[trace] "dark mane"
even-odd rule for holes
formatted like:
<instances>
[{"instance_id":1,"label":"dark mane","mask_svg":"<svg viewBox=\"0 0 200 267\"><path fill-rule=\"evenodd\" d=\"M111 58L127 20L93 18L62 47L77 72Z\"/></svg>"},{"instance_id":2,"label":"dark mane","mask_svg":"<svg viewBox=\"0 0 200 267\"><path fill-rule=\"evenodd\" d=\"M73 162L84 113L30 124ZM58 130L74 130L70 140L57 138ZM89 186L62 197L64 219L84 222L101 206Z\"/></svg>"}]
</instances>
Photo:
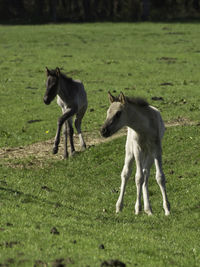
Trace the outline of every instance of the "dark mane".
<instances>
[{"instance_id":1,"label":"dark mane","mask_svg":"<svg viewBox=\"0 0 200 267\"><path fill-rule=\"evenodd\" d=\"M149 106L149 104L145 99L138 97L126 97L126 99L128 102L128 103L136 105L142 107Z\"/></svg>"},{"instance_id":2,"label":"dark mane","mask_svg":"<svg viewBox=\"0 0 200 267\"><path fill-rule=\"evenodd\" d=\"M63 73L61 72L60 71L61 76L69 83L73 82L73 79L70 77L69 77ZM50 70L50 75L53 76L57 77L57 74L56 69L52 69L54 70Z\"/></svg>"},{"instance_id":3,"label":"dark mane","mask_svg":"<svg viewBox=\"0 0 200 267\"><path fill-rule=\"evenodd\" d=\"M69 77L66 75L62 73L61 72L61 76L69 83L72 83L73 81L74 80L70 77Z\"/></svg>"}]
</instances>

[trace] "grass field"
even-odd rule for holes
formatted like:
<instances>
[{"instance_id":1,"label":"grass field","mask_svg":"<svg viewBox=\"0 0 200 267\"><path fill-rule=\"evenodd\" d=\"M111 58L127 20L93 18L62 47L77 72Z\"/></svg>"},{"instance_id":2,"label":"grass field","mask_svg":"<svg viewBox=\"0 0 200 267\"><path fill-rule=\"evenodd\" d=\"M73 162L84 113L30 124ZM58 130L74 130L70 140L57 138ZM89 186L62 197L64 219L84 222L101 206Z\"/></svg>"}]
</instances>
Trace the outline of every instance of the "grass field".
<instances>
[{"instance_id":1,"label":"grass field","mask_svg":"<svg viewBox=\"0 0 200 267\"><path fill-rule=\"evenodd\" d=\"M199 173L200 153L199 148L200 80L199 76L200 62L200 31L199 24L159 23L115 23L75 24L28 26L0 26L0 65L1 69L0 82L0 266L63 266L101 266L102 262L117 259L129 266L200 266L200 226ZM142 96L161 110L163 118L168 126L163 142L163 165L167 180L167 189L171 207L171 216L164 217L160 192L154 178L154 168L152 171L149 189L154 216L149 217L144 214L135 217L133 210L136 192L133 178L129 182L125 198L125 207L121 214L115 215L115 204L119 194L120 178L124 157L125 135L108 142L90 146L85 152L79 153L66 161L51 155L51 146L48 153L44 155L39 151L11 157L11 150L21 151L26 147L26 151L35 144L43 144L54 137L57 119L61 112L55 101L49 106L45 106L42 99L45 91L45 66L52 68L59 67L71 77L81 79L85 85L88 95L89 107L83 121L83 131L86 137L93 136L100 139L98 132L105 119L108 104L107 91L117 94L121 91L130 96Z\"/></svg>"}]
</instances>

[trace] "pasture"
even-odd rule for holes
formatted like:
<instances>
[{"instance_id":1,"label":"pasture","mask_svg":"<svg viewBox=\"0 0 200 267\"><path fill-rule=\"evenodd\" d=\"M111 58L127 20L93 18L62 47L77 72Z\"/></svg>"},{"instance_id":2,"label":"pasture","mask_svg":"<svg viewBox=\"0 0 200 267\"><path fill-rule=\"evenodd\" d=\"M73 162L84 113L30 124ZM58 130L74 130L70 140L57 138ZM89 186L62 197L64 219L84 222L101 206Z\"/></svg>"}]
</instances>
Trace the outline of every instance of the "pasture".
<instances>
[{"instance_id":1,"label":"pasture","mask_svg":"<svg viewBox=\"0 0 200 267\"><path fill-rule=\"evenodd\" d=\"M93 24L77 24L22 26L0 26L1 43L0 48L0 64L1 68L0 83L0 266L63 266L100 266L105 261L117 259L129 266L200 266L200 199L199 169L200 157L199 145L200 85L200 31L199 24L185 23L95 23ZM149 181L149 192L154 215L150 217L143 213L138 216L134 215L134 205L136 194L134 179L135 167L127 187L123 212L115 215L115 204L119 195L120 175L124 161L124 148L126 139L123 132L116 138L106 142L99 136L99 130L104 121L109 104L107 94L108 89L113 94L119 94L122 90L126 96L144 96L149 102L160 110L167 127L163 141L163 167L167 182L166 186L171 207L171 215L166 217L162 208L160 191L155 179L155 174L153 169ZM62 151L57 155L52 155L52 146L57 124L57 119L61 112L55 101L49 106L44 106L43 99L45 88L45 66L52 68L59 67L69 76L82 80L88 95L88 109L82 123L82 129L88 149L66 160L62 159Z\"/></svg>"}]
</instances>

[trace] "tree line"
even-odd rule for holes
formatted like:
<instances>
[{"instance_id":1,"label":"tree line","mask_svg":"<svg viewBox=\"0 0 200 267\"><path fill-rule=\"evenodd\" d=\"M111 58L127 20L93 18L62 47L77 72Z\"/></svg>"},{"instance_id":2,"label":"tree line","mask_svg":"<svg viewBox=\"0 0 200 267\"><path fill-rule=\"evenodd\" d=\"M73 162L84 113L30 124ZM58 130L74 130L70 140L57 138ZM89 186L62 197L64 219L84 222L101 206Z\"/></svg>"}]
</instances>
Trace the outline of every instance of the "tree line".
<instances>
[{"instance_id":1,"label":"tree line","mask_svg":"<svg viewBox=\"0 0 200 267\"><path fill-rule=\"evenodd\" d=\"M154 20L165 20L191 18L199 18L200 14L200 0L0 0L0 21L9 23L22 22L26 23L39 22L68 22L66 21L75 22L111 21L131 21Z\"/></svg>"}]
</instances>

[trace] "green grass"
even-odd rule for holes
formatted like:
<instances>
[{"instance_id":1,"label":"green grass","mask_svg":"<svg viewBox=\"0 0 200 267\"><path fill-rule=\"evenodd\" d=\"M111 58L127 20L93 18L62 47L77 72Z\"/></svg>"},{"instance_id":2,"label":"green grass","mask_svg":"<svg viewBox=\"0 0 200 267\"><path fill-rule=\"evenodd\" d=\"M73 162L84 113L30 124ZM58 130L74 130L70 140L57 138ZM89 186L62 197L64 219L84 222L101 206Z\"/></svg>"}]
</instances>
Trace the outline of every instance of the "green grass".
<instances>
[{"instance_id":1,"label":"green grass","mask_svg":"<svg viewBox=\"0 0 200 267\"><path fill-rule=\"evenodd\" d=\"M152 168L149 190L154 215L149 217L142 213L139 217L134 215L134 204L136 193L133 177L129 182L126 193L124 211L118 215L115 214L115 204L117 200L120 183L120 173L123 168L125 136L111 142L91 147L85 151L66 161L43 158L41 165L37 165L35 159L37 155L19 159L9 158L0 160L0 265L17 266L51 266L56 259L65 259L66 266L100 266L104 260L118 259L128 266L200 266L200 254L199 241L200 237L199 164L199 144L200 126L173 126L167 129L163 143L163 165L167 180L167 189L171 207L171 216L165 217L162 208L161 194L154 178L155 172ZM55 134L57 118L61 112L55 101L49 106L44 105L42 99L45 89L45 66L52 68L58 66L71 76L82 80L88 93L89 107L83 122L83 130L89 132L97 131L104 121L108 105L107 90L118 93L122 91L128 95L144 96L150 103L161 109L164 121L171 121L181 117L197 122L199 121L200 80L199 76L200 54L199 48L200 38L199 24L160 24L144 23L130 24L124 23L114 24L108 23L96 24L79 24L28 26L0 26L1 43L0 50L1 55L0 98L0 147L10 147L23 146L52 138ZM163 101L151 101L152 96L163 96ZM50 233L54 226L60 234ZM41 120L30 124L30 120ZM171 85L160 85L164 83L171 83ZM104 249L100 248L103 243Z\"/></svg>"},{"instance_id":2,"label":"green grass","mask_svg":"<svg viewBox=\"0 0 200 267\"><path fill-rule=\"evenodd\" d=\"M106 23L102 24L77 24L30 26L0 26L1 42L0 50L1 58L0 62L1 70L0 80L1 84L0 114L2 114L0 124L0 146L16 146L28 144L54 136L57 118L61 111L54 100L51 106L45 106L42 100L45 89L45 65L50 68L63 67L65 72L70 76L81 79L84 83L88 93L89 107L85 117L83 130L87 131L98 130L104 119L108 103L106 94L108 90L119 92L123 91L126 95L138 95L143 96L161 109L164 119L168 120L181 116L185 116L193 120L199 120L199 104L198 100L200 83L199 78L200 53L199 48L199 24L160 24L144 23L129 24L125 23L119 24ZM150 99L154 96L162 96L165 101L153 103ZM42 120L37 123L26 123L31 120ZM174 86L164 86L163 83L172 83ZM45 134L46 130L50 130L49 135ZM93 108L95 112L90 112Z\"/></svg>"},{"instance_id":3,"label":"green grass","mask_svg":"<svg viewBox=\"0 0 200 267\"><path fill-rule=\"evenodd\" d=\"M67 161L46 161L46 167L42 169L24 169L20 170L2 167L0 184L1 198L1 247L0 254L1 262L5 262L9 258L14 258L16 264L25 260L28 267L37 260L50 263L59 258L69 258L73 260L75 266L99 266L102 261L112 258L118 258L129 266L199 266L200 260L199 254L200 222L199 210L200 204L198 195L200 188L198 179L199 169L199 152L197 148L197 144L200 128L187 126L168 129L165 137L163 158L164 168L167 179L167 188L171 206L171 213L170 217L165 217L162 208L161 194L152 173L150 181L150 196L155 216L149 217L144 214L138 216L134 216L135 187L133 178L129 182L125 199L125 206L123 211L120 215L115 215L115 203L117 199L120 182L120 173L123 163L125 138L120 138L109 143L93 147L86 151ZM55 226L60 234L55 236L49 232ZM106 249L98 248L102 243ZM178 137L183 135L185 140Z\"/></svg>"}]
</instances>

